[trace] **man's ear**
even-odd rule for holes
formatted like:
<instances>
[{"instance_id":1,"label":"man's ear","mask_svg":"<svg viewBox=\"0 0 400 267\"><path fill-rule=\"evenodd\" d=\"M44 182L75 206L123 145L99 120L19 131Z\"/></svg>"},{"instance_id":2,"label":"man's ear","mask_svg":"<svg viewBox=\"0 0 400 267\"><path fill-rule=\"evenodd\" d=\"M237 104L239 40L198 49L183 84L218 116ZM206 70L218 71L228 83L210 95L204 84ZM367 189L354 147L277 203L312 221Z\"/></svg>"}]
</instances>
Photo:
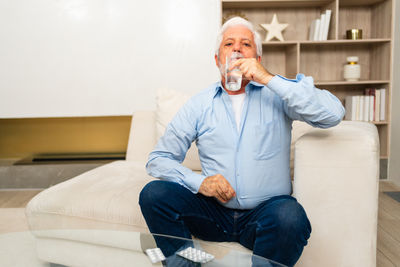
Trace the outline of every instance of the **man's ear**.
<instances>
[{"instance_id":1,"label":"man's ear","mask_svg":"<svg viewBox=\"0 0 400 267\"><path fill-rule=\"evenodd\" d=\"M219 62L218 57L215 53L215 61L218 68L219 66Z\"/></svg>"},{"instance_id":2,"label":"man's ear","mask_svg":"<svg viewBox=\"0 0 400 267\"><path fill-rule=\"evenodd\" d=\"M259 62L261 62L261 56L257 56L258 63Z\"/></svg>"}]
</instances>

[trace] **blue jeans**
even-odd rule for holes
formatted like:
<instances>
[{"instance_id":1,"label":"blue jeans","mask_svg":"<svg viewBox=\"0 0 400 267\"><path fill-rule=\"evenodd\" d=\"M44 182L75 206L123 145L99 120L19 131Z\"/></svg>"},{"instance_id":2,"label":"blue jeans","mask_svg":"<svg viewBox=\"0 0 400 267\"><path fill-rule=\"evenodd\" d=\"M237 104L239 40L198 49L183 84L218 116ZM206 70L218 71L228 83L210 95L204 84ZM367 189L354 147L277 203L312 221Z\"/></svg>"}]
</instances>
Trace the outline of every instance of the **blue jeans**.
<instances>
[{"instance_id":1,"label":"blue jeans","mask_svg":"<svg viewBox=\"0 0 400 267\"><path fill-rule=\"evenodd\" d=\"M274 197L260 204L253 209L245 210L229 209L219 204L216 199L199 194L195 194L177 183L160 180L156 180L147 184L140 193L139 203L144 217L151 233L176 236L190 239L192 235L203 240L221 242L225 241L232 242L238 242L245 247L252 250L254 254L270 259L292 267L298 260L311 233L311 225L303 208L293 196L283 195ZM157 244L167 257L174 254L180 247L185 246L182 242L156 238Z\"/></svg>"}]
</instances>

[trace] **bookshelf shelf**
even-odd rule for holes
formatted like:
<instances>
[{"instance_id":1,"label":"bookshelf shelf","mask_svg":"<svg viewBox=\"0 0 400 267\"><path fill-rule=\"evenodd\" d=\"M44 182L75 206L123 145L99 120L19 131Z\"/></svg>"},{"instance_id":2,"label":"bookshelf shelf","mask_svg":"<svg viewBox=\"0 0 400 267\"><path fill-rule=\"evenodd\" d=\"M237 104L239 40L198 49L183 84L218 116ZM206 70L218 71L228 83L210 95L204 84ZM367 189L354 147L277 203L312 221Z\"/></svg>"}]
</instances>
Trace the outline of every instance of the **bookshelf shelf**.
<instances>
[{"instance_id":1,"label":"bookshelf shelf","mask_svg":"<svg viewBox=\"0 0 400 267\"><path fill-rule=\"evenodd\" d=\"M250 1L242 0L221 0L225 8L247 8L278 7L321 7L326 5L332 2L332 0L273 0L269 1L263 0L248 0ZM344 0L340 1L340 5L344 7L347 6L364 6L373 5L379 3L384 2L384 0Z\"/></svg>"},{"instance_id":2,"label":"bookshelf shelf","mask_svg":"<svg viewBox=\"0 0 400 267\"><path fill-rule=\"evenodd\" d=\"M333 1L329 0L273 0L269 1L261 0L248 0L250 1L242 0L222 0L223 7L224 9L233 8L272 8L276 7L280 8L285 7L319 7L324 6Z\"/></svg>"},{"instance_id":3,"label":"bookshelf shelf","mask_svg":"<svg viewBox=\"0 0 400 267\"><path fill-rule=\"evenodd\" d=\"M299 45L304 46L311 45L309 46L318 45L327 45L325 46L334 45L346 45L363 44L367 45L369 44L390 43L392 39L384 38L375 38L377 39L372 39L352 40L342 39L336 40L314 41L302 40L304 41L277 41L263 42L262 45L265 46L278 46Z\"/></svg>"},{"instance_id":4,"label":"bookshelf shelf","mask_svg":"<svg viewBox=\"0 0 400 267\"><path fill-rule=\"evenodd\" d=\"M268 42L263 42L262 45L265 46L284 46L297 45L300 43L297 41L272 41Z\"/></svg>"},{"instance_id":5,"label":"bookshelf shelf","mask_svg":"<svg viewBox=\"0 0 400 267\"><path fill-rule=\"evenodd\" d=\"M370 122L377 126L381 145L381 158L387 159L390 154L389 147L389 135L391 124L390 108L392 89L392 76L393 18L394 0L222 0L222 13L225 20L234 15L242 15L254 24L262 39L266 36L266 32L261 28L260 24L270 22L276 13L280 22L290 24L283 32L284 42L272 41L263 43L263 49L262 64L272 73L278 74L294 79L297 73L303 73L308 76L312 76L317 87L331 91L345 104L345 96L362 95L366 88L386 89L385 121ZM322 41L308 41L309 29L312 21L318 18L328 9L332 11L329 25L328 40ZM343 77L343 70L347 56L358 56L361 69L361 79L356 82L346 82ZM346 30L354 28L363 30L363 40L346 40Z\"/></svg>"},{"instance_id":6,"label":"bookshelf shelf","mask_svg":"<svg viewBox=\"0 0 400 267\"><path fill-rule=\"evenodd\" d=\"M368 39L354 40L340 39L336 40L316 41L301 41L300 44L303 45L347 45L362 44L366 44L366 45L370 44L383 43L390 43L391 41L390 39L386 38L377 38L375 39Z\"/></svg>"},{"instance_id":7,"label":"bookshelf shelf","mask_svg":"<svg viewBox=\"0 0 400 267\"><path fill-rule=\"evenodd\" d=\"M379 3L384 2L384 0L349 0L343 1L344 0L340 1L340 5L343 6L364 6L373 5Z\"/></svg>"},{"instance_id":8,"label":"bookshelf shelf","mask_svg":"<svg viewBox=\"0 0 400 267\"><path fill-rule=\"evenodd\" d=\"M372 121L371 123L375 124L376 125L386 125L389 123L386 121Z\"/></svg>"},{"instance_id":9,"label":"bookshelf shelf","mask_svg":"<svg viewBox=\"0 0 400 267\"><path fill-rule=\"evenodd\" d=\"M361 80L359 81L352 82L344 81L316 81L313 83L317 86L326 85L331 85L329 86L336 85L346 85L350 86L357 85L385 85L390 83L390 81L388 80Z\"/></svg>"}]
</instances>

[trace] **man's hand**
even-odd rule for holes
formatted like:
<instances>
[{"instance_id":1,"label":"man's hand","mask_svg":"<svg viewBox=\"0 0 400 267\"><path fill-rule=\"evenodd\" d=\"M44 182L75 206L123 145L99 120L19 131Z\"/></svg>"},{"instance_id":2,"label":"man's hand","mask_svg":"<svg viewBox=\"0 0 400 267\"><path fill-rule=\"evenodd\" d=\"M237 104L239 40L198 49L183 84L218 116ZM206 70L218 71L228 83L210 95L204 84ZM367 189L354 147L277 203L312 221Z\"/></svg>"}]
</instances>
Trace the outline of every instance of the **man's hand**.
<instances>
[{"instance_id":1,"label":"man's hand","mask_svg":"<svg viewBox=\"0 0 400 267\"><path fill-rule=\"evenodd\" d=\"M218 175L210 176L204 179L200 187L198 192L206 196L210 197L214 197L218 199L220 201L224 203L228 202L231 198L235 196L236 194L234 190L225 177L220 174L216 174Z\"/></svg>"},{"instance_id":2,"label":"man's hand","mask_svg":"<svg viewBox=\"0 0 400 267\"><path fill-rule=\"evenodd\" d=\"M265 85L273 78L273 75L266 70L256 58L243 58L238 60L232 65L231 69L233 69L238 66L240 70L245 78L259 83Z\"/></svg>"}]
</instances>

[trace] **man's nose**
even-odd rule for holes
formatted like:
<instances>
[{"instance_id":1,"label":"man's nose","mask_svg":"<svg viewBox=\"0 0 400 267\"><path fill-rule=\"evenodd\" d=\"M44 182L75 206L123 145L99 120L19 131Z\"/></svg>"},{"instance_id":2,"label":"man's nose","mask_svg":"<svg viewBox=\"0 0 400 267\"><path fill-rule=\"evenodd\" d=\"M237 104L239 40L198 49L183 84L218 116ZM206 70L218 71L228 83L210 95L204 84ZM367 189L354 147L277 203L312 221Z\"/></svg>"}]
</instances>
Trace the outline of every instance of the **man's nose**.
<instances>
[{"instance_id":1,"label":"man's nose","mask_svg":"<svg viewBox=\"0 0 400 267\"><path fill-rule=\"evenodd\" d=\"M241 44L239 43L235 43L233 47L233 51L236 52L241 52Z\"/></svg>"}]
</instances>

